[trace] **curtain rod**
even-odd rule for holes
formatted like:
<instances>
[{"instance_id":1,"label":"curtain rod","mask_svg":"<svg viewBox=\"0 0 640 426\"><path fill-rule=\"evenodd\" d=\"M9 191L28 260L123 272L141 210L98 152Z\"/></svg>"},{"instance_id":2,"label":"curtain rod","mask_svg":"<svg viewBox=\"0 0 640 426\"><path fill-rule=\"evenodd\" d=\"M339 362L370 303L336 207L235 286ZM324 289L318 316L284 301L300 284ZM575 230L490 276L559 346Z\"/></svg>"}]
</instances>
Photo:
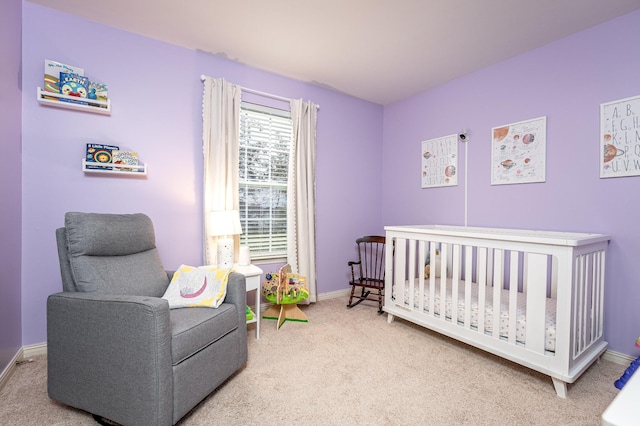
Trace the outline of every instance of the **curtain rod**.
<instances>
[{"instance_id":1,"label":"curtain rod","mask_svg":"<svg viewBox=\"0 0 640 426\"><path fill-rule=\"evenodd\" d=\"M249 88L242 86L240 86L243 91L254 94L271 98L278 100L289 102L292 100L289 98L279 96ZM202 76L201 74L201 80L203 81L208 77L203 74ZM320 109L320 105L317 105L317 108Z\"/></svg>"}]
</instances>

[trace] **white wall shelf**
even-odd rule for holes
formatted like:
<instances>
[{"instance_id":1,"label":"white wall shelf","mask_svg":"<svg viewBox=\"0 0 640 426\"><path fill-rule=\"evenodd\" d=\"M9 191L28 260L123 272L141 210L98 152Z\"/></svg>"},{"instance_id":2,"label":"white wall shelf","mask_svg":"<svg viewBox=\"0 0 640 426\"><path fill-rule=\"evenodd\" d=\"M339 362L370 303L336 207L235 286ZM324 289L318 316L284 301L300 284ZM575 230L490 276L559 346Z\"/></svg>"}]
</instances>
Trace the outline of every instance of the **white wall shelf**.
<instances>
[{"instance_id":1,"label":"white wall shelf","mask_svg":"<svg viewBox=\"0 0 640 426\"><path fill-rule=\"evenodd\" d=\"M108 174L117 175L123 175L146 176L148 169L147 165L144 163L136 165L124 164L102 163L88 162L84 158L82 161L82 170L86 173ZM88 168L91 167L95 167L97 166L106 168ZM126 170L131 169L133 170Z\"/></svg>"},{"instance_id":2,"label":"white wall shelf","mask_svg":"<svg viewBox=\"0 0 640 426\"><path fill-rule=\"evenodd\" d=\"M100 106L87 105L76 103L60 101L62 99L66 99L78 102L79 98L65 95L53 92L44 91L39 87L37 87L37 100L42 105L54 107L107 115L111 115L111 104L110 100L104 101L92 99L87 99L87 101ZM55 99L48 99L44 97L49 97Z\"/></svg>"}]
</instances>

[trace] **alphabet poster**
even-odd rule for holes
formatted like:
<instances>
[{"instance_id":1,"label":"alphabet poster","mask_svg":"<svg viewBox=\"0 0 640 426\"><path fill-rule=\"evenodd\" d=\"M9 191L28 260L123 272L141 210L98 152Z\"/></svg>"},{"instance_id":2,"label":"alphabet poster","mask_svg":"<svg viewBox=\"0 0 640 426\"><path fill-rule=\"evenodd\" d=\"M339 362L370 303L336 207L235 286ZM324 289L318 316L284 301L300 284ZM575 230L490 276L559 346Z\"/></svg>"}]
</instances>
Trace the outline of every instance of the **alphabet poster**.
<instances>
[{"instance_id":1,"label":"alphabet poster","mask_svg":"<svg viewBox=\"0 0 640 426\"><path fill-rule=\"evenodd\" d=\"M601 150L600 163L600 178L632 176L640 175L640 96L638 96L607 103L601 104L601 121L600 126L601 130L600 141Z\"/></svg>"},{"instance_id":2,"label":"alphabet poster","mask_svg":"<svg viewBox=\"0 0 640 426\"><path fill-rule=\"evenodd\" d=\"M529 120L492 128L491 151L491 185L544 182L546 177L546 116Z\"/></svg>"},{"instance_id":3,"label":"alphabet poster","mask_svg":"<svg viewBox=\"0 0 640 426\"><path fill-rule=\"evenodd\" d=\"M449 186L457 186L458 161L457 134L439 138L428 140L422 142L422 188Z\"/></svg>"}]
</instances>

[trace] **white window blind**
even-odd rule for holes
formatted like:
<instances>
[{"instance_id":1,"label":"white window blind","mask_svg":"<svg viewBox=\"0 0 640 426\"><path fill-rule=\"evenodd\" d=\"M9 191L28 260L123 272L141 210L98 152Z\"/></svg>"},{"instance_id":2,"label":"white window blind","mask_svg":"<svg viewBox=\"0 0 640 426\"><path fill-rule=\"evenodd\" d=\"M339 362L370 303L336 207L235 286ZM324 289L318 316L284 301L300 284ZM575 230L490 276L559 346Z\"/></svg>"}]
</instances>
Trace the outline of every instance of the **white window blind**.
<instances>
[{"instance_id":1,"label":"white window blind","mask_svg":"<svg viewBox=\"0 0 640 426\"><path fill-rule=\"evenodd\" d=\"M240 215L243 232L240 238L241 244L250 246L252 259L262 259L286 257L287 251L287 190L289 155L292 136L292 125L289 111L284 111L268 107L243 102L241 106L240 121L239 186L239 201Z\"/></svg>"}]
</instances>

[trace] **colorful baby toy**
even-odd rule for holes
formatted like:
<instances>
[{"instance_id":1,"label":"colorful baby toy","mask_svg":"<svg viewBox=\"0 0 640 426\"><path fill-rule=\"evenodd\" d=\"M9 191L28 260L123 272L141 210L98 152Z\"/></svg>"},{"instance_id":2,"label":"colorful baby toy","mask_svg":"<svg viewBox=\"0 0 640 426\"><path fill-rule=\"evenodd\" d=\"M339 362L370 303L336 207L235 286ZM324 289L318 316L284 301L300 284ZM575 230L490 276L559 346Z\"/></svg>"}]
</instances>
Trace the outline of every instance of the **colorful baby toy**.
<instances>
[{"instance_id":1,"label":"colorful baby toy","mask_svg":"<svg viewBox=\"0 0 640 426\"><path fill-rule=\"evenodd\" d=\"M291 268L288 263L280 269L278 273L267 273L262 285L264 298L269 302L274 304L263 315L263 319L273 319L278 321L277 328L278 330L286 320L302 322L308 322L307 316L297 306L296 304L309 297L309 291L306 285L306 277L291 272Z\"/></svg>"},{"instance_id":2,"label":"colorful baby toy","mask_svg":"<svg viewBox=\"0 0 640 426\"><path fill-rule=\"evenodd\" d=\"M635 372L640 366L640 356L630 363L630 364L623 374L619 379L615 381L614 385L617 389L621 390L632 376ZM638 337L635 342L635 346L640 349L640 337Z\"/></svg>"}]
</instances>

